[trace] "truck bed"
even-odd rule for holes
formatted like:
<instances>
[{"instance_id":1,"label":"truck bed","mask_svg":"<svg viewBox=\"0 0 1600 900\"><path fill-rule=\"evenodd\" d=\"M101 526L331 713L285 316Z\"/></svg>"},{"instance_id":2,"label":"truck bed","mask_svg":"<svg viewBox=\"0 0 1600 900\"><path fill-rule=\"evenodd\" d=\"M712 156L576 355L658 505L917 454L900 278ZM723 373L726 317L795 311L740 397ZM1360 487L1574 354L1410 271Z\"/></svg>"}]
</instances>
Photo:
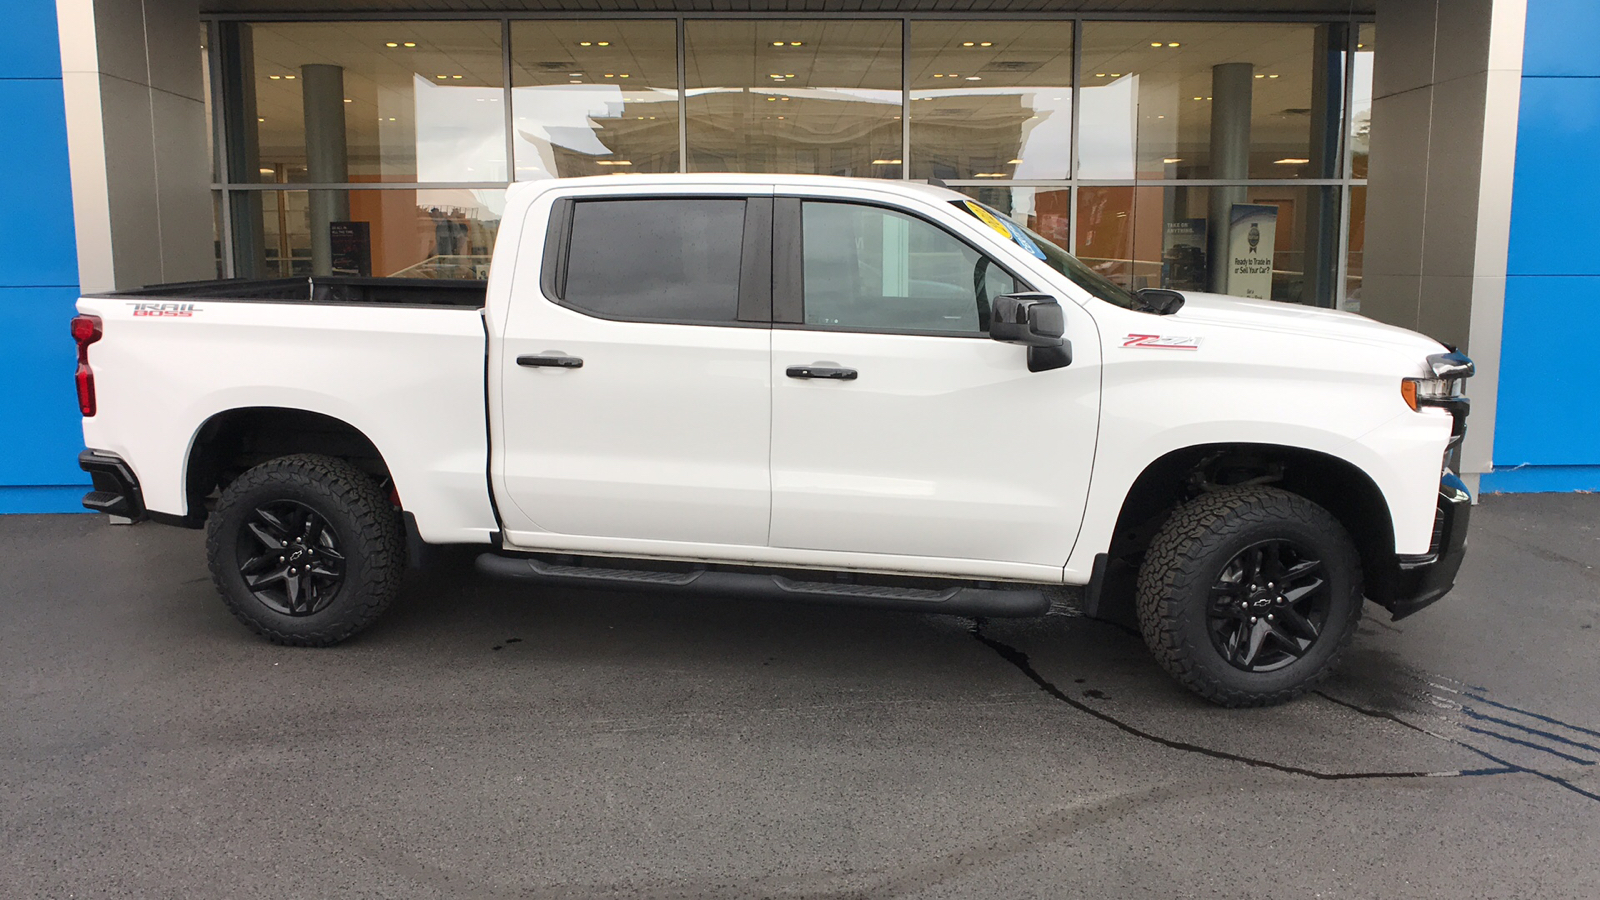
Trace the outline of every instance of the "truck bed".
<instances>
[{"instance_id":1,"label":"truck bed","mask_svg":"<svg viewBox=\"0 0 1600 900\"><path fill-rule=\"evenodd\" d=\"M471 280L376 278L343 276L312 276L269 279L231 279L165 284L92 296L122 299L148 298L154 300L208 300L232 302L305 303L327 305L359 305L481 309L485 306L486 282Z\"/></svg>"}]
</instances>

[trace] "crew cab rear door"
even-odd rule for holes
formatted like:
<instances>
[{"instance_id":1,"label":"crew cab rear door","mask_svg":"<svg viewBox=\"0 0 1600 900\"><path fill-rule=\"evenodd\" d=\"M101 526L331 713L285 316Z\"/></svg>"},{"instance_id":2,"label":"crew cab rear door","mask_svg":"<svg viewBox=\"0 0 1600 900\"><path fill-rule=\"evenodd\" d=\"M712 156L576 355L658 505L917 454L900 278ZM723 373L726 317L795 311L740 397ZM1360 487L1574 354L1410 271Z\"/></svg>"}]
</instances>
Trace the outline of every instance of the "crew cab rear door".
<instances>
[{"instance_id":1,"label":"crew cab rear door","mask_svg":"<svg viewBox=\"0 0 1600 900\"><path fill-rule=\"evenodd\" d=\"M898 556L875 567L1052 578L1067 560L1081 523L1093 461L1098 419L1099 372L1096 333L1087 313L1064 295L1059 298L1078 357L1064 368L1031 373L1025 348L988 338L989 301L1000 294L1033 289L996 253L914 208L828 196L775 198L773 374L773 547Z\"/></svg>"},{"instance_id":2,"label":"crew cab rear door","mask_svg":"<svg viewBox=\"0 0 1600 900\"><path fill-rule=\"evenodd\" d=\"M696 185L620 196L581 188L555 200L536 278L532 260L520 259L498 359L497 499L509 542L520 546L680 555L684 544L766 545L770 512L770 187Z\"/></svg>"}]
</instances>

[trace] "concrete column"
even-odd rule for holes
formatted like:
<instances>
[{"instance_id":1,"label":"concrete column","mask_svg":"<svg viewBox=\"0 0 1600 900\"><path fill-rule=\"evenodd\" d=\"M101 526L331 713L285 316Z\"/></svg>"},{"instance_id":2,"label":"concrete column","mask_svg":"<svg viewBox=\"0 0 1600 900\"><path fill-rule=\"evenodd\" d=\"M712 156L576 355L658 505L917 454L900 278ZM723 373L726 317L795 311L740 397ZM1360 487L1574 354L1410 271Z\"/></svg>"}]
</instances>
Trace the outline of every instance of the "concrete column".
<instances>
[{"instance_id":1,"label":"concrete column","mask_svg":"<svg viewBox=\"0 0 1600 900\"><path fill-rule=\"evenodd\" d=\"M343 70L340 66L324 64L301 65L307 176L310 183L346 183L349 179L345 124ZM349 220L349 200L347 191L312 190L308 197L313 275L329 275L332 271L332 255L330 239L330 223Z\"/></svg>"},{"instance_id":2,"label":"concrete column","mask_svg":"<svg viewBox=\"0 0 1600 900\"><path fill-rule=\"evenodd\" d=\"M208 160L198 0L57 0L57 8L80 280L83 291L101 291L164 282L215 278L215 268L211 171Z\"/></svg>"},{"instance_id":3,"label":"concrete column","mask_svg":"<svg viewBox=\"0 0 1600 900\"><path fill-rule=\"evenodd\" d=\"M1463 472L1475 488L1476 474L1491 470L1517 132L1527 0L1384 0L1378 6L1366 246L1362 312L1374 318L1417 330L1463 349L1478 363L1478 375L1467 383L1474 407L1462 458Z\"/></svg>"},{"instance_id":4,"label":"concrete column","mask_svg":"<svg viewBox=\"0 0 1600 900\"><path fill-rule=\"evenodd\" d=\"M1243 180L1249 176L1253 81L1253 63L1225 63L1213 67L1213 78L1210 141L1210 178ZM1209 289L1215 293L1226 290L1229 252L1229 221L1233 204L1246 202L1249 193L1245 187L1213 187L1210 194L1209 253Z\"/></svg>"}]
</instances>

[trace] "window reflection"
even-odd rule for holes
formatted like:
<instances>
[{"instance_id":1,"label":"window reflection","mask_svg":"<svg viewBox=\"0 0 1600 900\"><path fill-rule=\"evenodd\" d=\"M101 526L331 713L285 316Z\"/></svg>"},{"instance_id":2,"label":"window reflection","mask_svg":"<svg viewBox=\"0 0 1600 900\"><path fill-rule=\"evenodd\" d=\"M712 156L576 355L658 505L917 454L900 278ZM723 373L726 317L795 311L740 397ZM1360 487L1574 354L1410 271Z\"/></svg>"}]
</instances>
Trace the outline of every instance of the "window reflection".
<instances>
[{"instance_id":1,"label":"window reflection","mask_svg":"<svg viewBox=\"0 0 1600 900\"><path fill-rule=\"evenodd\" d=\"M992 186L967 186L956 189L980 202L1004 213L1062 248L1070 248L1072 239L1070 230L1071 192L1065 188L1044 188L1025 186L996 185Z\"/></svg>"},{"instance_id":2,"label":"window reflection","mask_svg":"<svg viewBox=\"0 0 1600 900\"><path fill-rule=\"evenodd\" d=\"M1350 148L1353 177L1367 178L1373 93L1373 69L1376 35L1375 26L1369 23L1360 26L1357 33L1356 49L1351 63L1352 88Z\"/></svg>"},{"instance_id":3,"label":"window reflection","mask_svg":"<svg viewBox=\"0 0 1600 900\"><path fill-rule=\"evenodd\" d=\"M316 159L331 171L343 170L349 182L507 181L499 22L325 22L250 25L251 60L244 76L251 81L240 100L253 109L256 136L248 150L242 180L308 182L308 164ZM327 106L311 104L321 118L308 137L306 115L308 92L329 91ZM308 79L306 67L318 67Z\"/></svg>"},{"instance_id":4,"label":"window reflection","mask_svg":"<svg viewBox=\"0 0 1600 900\"><path fill-rule=\"evenodd\" d=\"M1084 26L1080 138L1080 177L1096 179L1255 178L1334 177L1337 167L1337 141L1343 92L1344 26L1259 23L1091 22Z\"/></svg>"},{"instance_id":5,"label":"window reflection","mask_svg":"<svg viewBox=\"0 0 1600 900\"><path fill-rule=\"evenodd\" d=\"M525 21L512 24L515 179L520 180L627 172L678 172L678 107L675 24L669 21L634 22L618 21Z\"/></svg>"},{"instance_id":6,"label":"window reflection","mask_svg":"<svg viewBox=\"0 0 1600 900\"><path fill-rule=\"evenodd\" d=\"M917 178L963 179L982 178L1061 179L1070 177L1072 62L1072 23L972 21L974 22L912 22L910 55L912 175Z\"/></svg>"},{"instance_id":7,"label":"window reflection","mask_svg":"<svg viewBox=\"0 0 1600 900\"><path fill-rule=\"evenodd\" d=\"M773 172L897 178L901 175L902 135L901 23L881 20L801 20L711 21L686 21L686 107L689 171Z\"/></svg>"},{"instance_id":8,"label":"window reflection","mask_svg":"<svg viewBox=\"0 0 1600 900\"><path fill-rule=\"evenodd\" d=\"M333 239L334 274L441 279L485 279L504 207L504 190L437 189L433 190L388 189L349 192L350 220L335 224L337 231ZM281 277L313 275L312 222L308 191L256 191L262 209L260 239L254 248L239 247L242 277Z\"/></svg>"},{"instance_id":9,"label":"window reflection","mask_svg":"<svg viewBox=\"0 0 1600 900\"><path fill-rule=\"evenodd\" d=\"M1085 186L1079 192L1076 255L1087 265L1114 282L1134 290L1153 287L1216 292L1322 306L1332 306L1333 231L1318 224L1325 216L1337 220L1336 187L1255 186L1243 189L1171 186ZM1239 203L1231 204L1230 216L1214 226L1210 215L1213 196L1218 190L1242 190ZM1257 271L1239 269L1239 258L1251 256L1253 250L1264 261Z\"/></svg>"}]
</instances>

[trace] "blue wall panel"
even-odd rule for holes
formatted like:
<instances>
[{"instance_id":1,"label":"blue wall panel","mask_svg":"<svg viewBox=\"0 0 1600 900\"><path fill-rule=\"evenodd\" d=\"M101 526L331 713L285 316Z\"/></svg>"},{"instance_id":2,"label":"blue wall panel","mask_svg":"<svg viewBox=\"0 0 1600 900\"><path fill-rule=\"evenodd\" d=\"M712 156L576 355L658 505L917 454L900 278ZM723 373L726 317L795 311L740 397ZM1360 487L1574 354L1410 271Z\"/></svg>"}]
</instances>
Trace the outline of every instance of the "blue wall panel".
<instances>
[{"instance_id":1,"label":"blue wall panel","mask_svg":"<svg viewBox=\"0 0 1600 900\"><path fill-rule=\"evenodd\" d=\"M1600 40L1600 3L1595 0L1529 0L1525 40L1524 75L1533 77L1574 76L1600 77L1600 54L1596 54L1595 47Z\"/></svg>"},{"instance_id":2,"label":"blue wall panel","mask_svg":"<svg viewBox=\"0 0 1600 900\"><path fill-rule=\"evenodd\" d=\"M1594 212L1600 193L1600 56L1592 51L1600 35L1600 3L1595 0L1529 0L1519 123L1494 452L1495 470L1482 478L1484 491L1564 491L1600 488L1600 397L1587 373L1574 365L1600 330L1600 216Z\"/></svg>"},{"instance_id":3,"label":"blue wall panel","mask_svg":"<svg viewBox=\"0 0 1600 900\"><path fill-rule=\"evenodd\" d=\"M5 140L0 143L0 195L8 214L7 248L0 262L0 398L0 512L77 512L87 478L75 466L82 439L72 381L76 353L67 329L78 287L64 108L54 2L50 0L7 0L0 36L0 120L5 126Z\"/></svg>"}]
</instances>

